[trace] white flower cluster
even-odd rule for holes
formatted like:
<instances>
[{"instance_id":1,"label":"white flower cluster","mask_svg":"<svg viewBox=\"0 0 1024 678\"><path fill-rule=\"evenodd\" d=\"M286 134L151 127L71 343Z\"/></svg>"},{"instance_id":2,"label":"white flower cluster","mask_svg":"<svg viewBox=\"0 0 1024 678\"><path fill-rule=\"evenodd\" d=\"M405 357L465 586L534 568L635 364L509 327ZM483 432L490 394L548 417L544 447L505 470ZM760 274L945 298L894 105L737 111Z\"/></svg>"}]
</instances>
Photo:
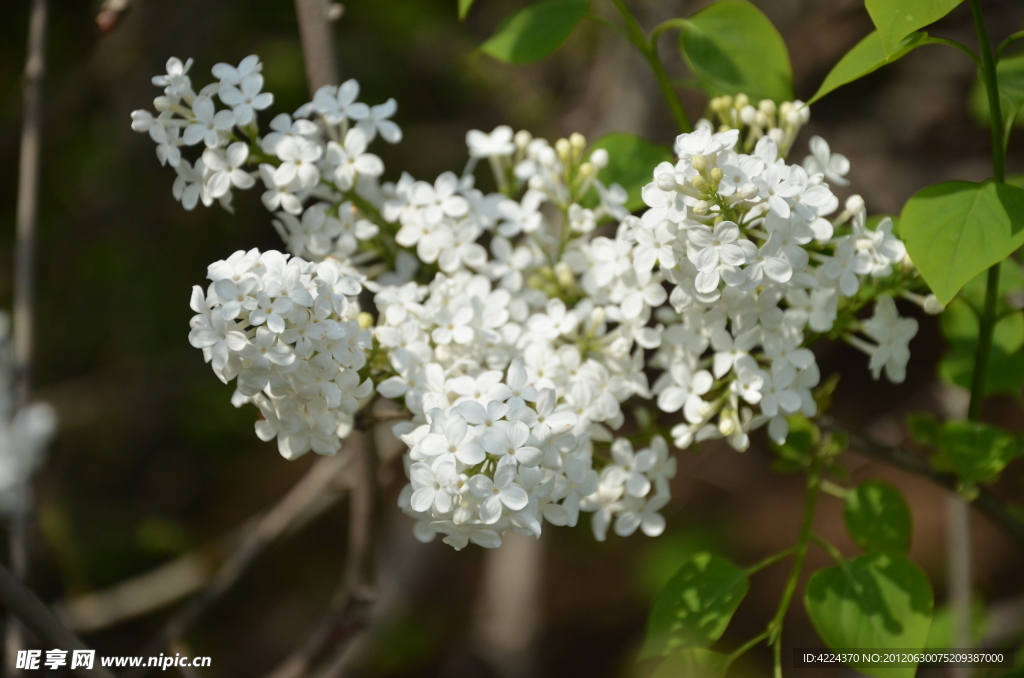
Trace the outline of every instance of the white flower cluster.
<instances>
[{"instance_id":1,"label":"white flower cluster","mask_svg":"<svg viewBox=\"0 0 1024 678\"><path fill-rule=\"evenodd\" d=\"M259 407L264 419L256 423L256 433L265 442L276 438L283 457L293 460L311 449L320 454L334 454L350 431L361 400L373 393L371 381L359 378L372 337L357 321L359 307L355 297L361 290L358 273L346 269L334 258L314 263L272 251L261 253L255 249L237 253L208 267L208 278L212 281L206 293L198 285L193 288L191 307L197 314L191 320L190 344L201 349L217 376L225 383L237 378L234 402L237 407L250 401Z\"/></svg>"},{"instance_id":2,"label":"white flower cluster","mask_svg":"<svg viewBox=\"0 0 1024 678\"><path fill-rule=\"evenodd\" d=\"M821 377L808 341L834 330L839 310L853 310L865 280L897 277L906 260L906 248L892 233L890 220L884 220L873 230L866 227L863 200L854 195L834 221L824 219L839 208L822 168L834 173L846 169L846 159L831 155L825 141L816 136L811 143L815 152L802 166L785 164L772 133L759 137L752 154L736 153L741 130L729 129L714 134L708 123L677 139L678 162L659 165L643 196L650 208L621 237L635 241L634 269L644 273L656 266L674 286L669 295L671 307L658 313L665 326L660 349L650 363L665 370L654 385L659 408L666 412L682 411L685 421L671 429L675 445L685 448L694 441L724 437L739 451L749 446L749 431L767 422L772 439L784 442L788 431L787 415L813 416L817 410L811 391ZM917 331L916 320L898 318L891 297L881 296L876 317L865 326L866 333L881 343L881 349L853 337L854 343L870 353L876 379L883 364L891 381L902 381L909 356L907 344ZM856 326L852 324L838 328L844 337Z\"/></svg>"},{"instance_id":3,"label":"white flower cluster","mask_svg":"<svg viewBox=\"0 0 1024 678\"><path fill-rule=\"evenodd\" d=\"M25 510L30 494L30 478L41 463L44 451L52 439L56 430L57 420L53 407L45 402L31 403L15 410L13 368L10 352L10 321L6 313L0 312L0 514L15 515Z\"/></svg>"},{"instance_id":4,"label":"white flower cluster","mask_svg":"<svg viewBox=\"0 0 1024 678\"><path fill-rule=\"evenodd\" d=\"M409 481L399 500L424 541L440 533L451 546L498 546L508 529L539 536L543 524L576 525L581 511L591 512L595 536L661 533L675 465L655 415L630 439L615 434L627 425L623 402L657 399L676 446L721 437L741 451L749 445L749 432L767 423L771 438L785 440L788 415L817 411L811 390L821 378L810 345L820 337L842 338L870 354L872 371L902 380L917 322L899 317L891 295L903 294L913 270L888 220L869 229L862 200L855 195L832 221L840 203L828 185L844 183L849 163L815 136L803 167L783 159L809 112L800 102L750 104L744 97L713 101L719 132L706 120L676 140L677 162L659 164L641 195L649 208L639 217L628 215L626 190L597 178L610 159L577 134L552 144L506 127L466 135L470 159L461 176L447 171L431 183L403 173L396 183L380 183L384 164L366 148L375 137L398 143L394 100L372 108L358 102L358 83L323 88L292 116L278 115L260 138L254 112L266 108L258 59L250 56L237 67L217 64L218 82L193 95L186 73L191 62L169 61L156 116L136 111L133 125L158 141L158 157L179 167L175 192L186 208L227 196L261 177L267 189L262 197L292 255L243 251L211 267L208 293L195 288L192 338L225 382L238 377L235 403L254 402L264 414L256 430L265 441L277 436L281 454L334 453L352 426L354 413L376 395L403 402L412 419L393 428L410 449L404 458ZM373 292L377 321L359 311L355 296L364 288ZM476 187L476 168L484 161L498 191L488 194ZM193 166L180 157L179 147L203 142L207 148ZM875 317L861 323L855 313L875 299ZM213 95L232 110L213 111ZM637 452L630 440L650 441Z\"/></svg>"},{"instance_id":5,"label":"white flower cluster","mask_svg":"<svg viewBox=\"0 0 1024 678\"><path fill-rule=\"evenodd\" d=\"M292 116L282 113L269 122L270 132L260 137L256 114L273 104L273 94L263 91L262 64L256 56L248 56L237 67L222 63L213 66L213 75L219 79L195 93L188 75L193 60L168 59L166 75L154 77L153 84L164 88L164 94L153 101L157 116L143 109L132 112L132 128L147 133L157 144L158 160L175 167L178 173L172 192L188 211L201 202L208 207L216 200L229 209L234 189L250 189L261 179L264 185L263 204L277 217L273 223L293 254L315 261L331 255L344 260L357 250L358 242L375 238L379 229L357 205L381 195L376 180L385 170L378 156L366 152L367 145L378 136L393 144L401 140L401 130L390 118L398 108L394 99L372 107L357 101L360 85L351 79L339 87L324 86ZM201 145L204 149L193 165L181 155L181 147ZM217 101L227 107L217 110Z\"/></svg>"}]
</instances>

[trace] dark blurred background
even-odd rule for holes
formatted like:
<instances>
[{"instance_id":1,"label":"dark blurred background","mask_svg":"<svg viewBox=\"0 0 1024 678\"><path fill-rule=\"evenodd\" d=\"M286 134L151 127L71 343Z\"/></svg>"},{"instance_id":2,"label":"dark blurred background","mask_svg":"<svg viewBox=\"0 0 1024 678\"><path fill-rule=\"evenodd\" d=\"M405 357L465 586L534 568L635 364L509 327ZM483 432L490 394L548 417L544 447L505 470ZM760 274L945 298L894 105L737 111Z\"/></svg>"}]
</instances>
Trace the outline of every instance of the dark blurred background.
<instances>
[{"instance_id":1,"label":"dark blurred background","mask_svg":"<svg viewBox=\"0 0 1024 678\"><path fill-rule=\"evenodd\" d=\"M239 249L281 247L256 190L237 195L234 216L216 208L185 212L170 196L175 172L157 163L150 139L129 130L131 110L150 107L158 90L149 83L170 55L197 60L191 72L196 89L210 81L210 66L259 54L276 112L293 110L308 99L293 4L288 0L135 0L119 27L102 35L94 23L99 3L52 0L47 65L38 271L36 396L56 404L61 430L37 483L37 508L31 542L32 584L49 602L96 591L212 544L282 496L314 460L286 461L252 433L256 409L231 407L230 393L187 342L190 287L204 282L206 265ZM465 130L507 124L553 139L577 130L593 139L606 131L630 131L667 145L675 137L671 120L647 67L620 35L590 21L551 59L526 67L504 66L472 52L524 0L478 0L465 23L456 20L456 0L351 0L334 30L342 76L357 78L370 105L395 96L405 139L398 147L376 146L394 180L403 169L424 180L463 167ZM762 436L745 455L716 444L682 453L665 535L594 542L588 527L546 529L540 548L540 596L536 614L523 616L534 651L529 676L630 676L651 599L687 552L711 547L747 564L794 542L801 510L802 478L775 474ZM864 195L871 213L898 213L907 197L930 182L989 177L988 132L971 119L965 101L975 77L973 63L955 51L931 45L817 103L793 158L802 159L810 134L821 134L852 162L850 190ZM411 523L394 509L398 481L382 496L381 548L383 610L353 656L357 676L500 676L477 641L488 616L480 594L502 573L475 546L459 553L440 543L422 546L411 540ZM343 562L347 519L343 501L297 532L275 544L187 636L181 648L214 659L202 676L262 676L307 636L332 595ZM911 410L957 413L963 395L934 382L935 366L944 349L937 320L917 314L921 325L905 385L871 382L865 356L841 345L825 347L818 358L824 372L843 374L834 409L838 419L893 444L903 440L902 415ZM861 0L766 0L757 3L777 25L790 48L798 96L807 100L839 57L872 29ZM9 307L27 1L7 2L0 28L0 206L0 306ZM945 600L944 495L926 482L849 453L844 458L854 480L885 477L905 490L915 517L913 555L934 581L938 602ZM1019 620L1024 553L981 519L974 519L975 584L979 596L1001 613L989 623L1010 634ZM784 565L759 574L722 643L728 648L759 632L774 610L786 573ZM171 607L88 635L102 655L134 654L167 617ZM1024 26L1024 5L1018 0L984 2L994 41ZM636 0L633 4L644 26L697 10L704 1ZM850 553L856 549L843 532L840 502L823 496L817 529ZM820 647L798 600L787 619L787 647ZM969 9L964 4L930 31L974 45ZM985 416L1020 430L1021 412L1012 399L993 398ZM771 658L758 649L737 665L732 676L768 676ZM1020 467L1012 467L997 490L1009 497L1023 497ZM671 37L661 47L673 77L687 76ZM1010 171L1024 171L1024 134L1010 146ZM686 90L684 101L693 120L704 110L704 95ZM792 670L792 675L852 675L838 670ZM811 566L829 565L824 554L812 550ZM610 3L594 0L595 11L611 16Z\"/></svg>"}]
</instances>

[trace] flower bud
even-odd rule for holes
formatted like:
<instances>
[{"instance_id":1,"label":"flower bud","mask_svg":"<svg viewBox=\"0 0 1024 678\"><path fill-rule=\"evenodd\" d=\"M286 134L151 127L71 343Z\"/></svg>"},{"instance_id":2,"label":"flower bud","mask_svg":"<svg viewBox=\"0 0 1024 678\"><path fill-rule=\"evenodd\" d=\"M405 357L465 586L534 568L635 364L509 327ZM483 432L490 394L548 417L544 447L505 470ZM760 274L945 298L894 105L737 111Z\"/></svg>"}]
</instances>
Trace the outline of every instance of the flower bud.
<instances>
[{"instance_id":1,"label":"flower bud","mask_svg":"<svg viewBox=\"0 0 1024 678\"><path fill-rule=\"evenodd\" d=\"M696 155L691 158L690 162L692 167L699 172L704 172L707 168L707 158L701 155Z\"/></svg>"},{"instance_id":2,"label":"flower bud","mask_svg":"<svg viewBox=\"0 0 1024 678\"><path fill-rule=\"evenodd\" d=\"M532 134L526 130L520 130L515 135L513 140L517 148L521 151L525 149L532 140Z\"/></svg>"},{"instance_id":3,"label":"flower bud","mask_svg":"<svg viewBox=\"0 0 1024 678\"><path fill-rule=\"evenodd\" d=\"M702 193L706 193L709 187L708 181L703 177L698 175L691 178L690 181L691 185L698 191Z\"/></svg>"},{"instance_id":4,"label":"flower bud","mask_svg":"<svg viewBox=\"0 0 1024 678\"><path fill-rule=\"evenodd\" d=\"M713 185L713 186L717 188L718 184L722 181L724 174L721 168L716 167L711 170L710 175L710 179Z\"/></svg>"},{"instance_id":5,"label":"flower bud","mask_svg":"<svg viewBox=\"0 0 1024 678\"><path fill-rule=\"evenodd\" d=\"M659 189L665 191L676 191L678 185L674 175L666 172L661 174L656 178L656 182Z\"/></svg>"},{"instance_id":6,"label":"flower bud","mask_svg":"<svg viewBox=\"0 0 1024 678\"><path fill-rule=\"evenodd\" d=\"M571 150L571 143L566 139L563 138L556 141L555 146L555 150L559 158L563 163L567 163L569 159Z\"/></svg>"},{"instance_id":7,"label":"flower bud","mask_svg":"<svg viewBox=\"0 0 1024 678\"><path fill-rule=\"evenodd\" d=\"M599 170L607 167L609 160L609 155L607 149L597 149L591 153L589 160L592 165Z\"/></svg>"},{"instance_id":8,"label":"flower bud","mask_svg":"<svg viewBox=\"0 0 1024 678\"><path fill-rule=\"evenodd\" d=\"M569 141L574 151L578 153L582 153L586 146L586 139L582 134L575 132L569 137Z\"/></svg>"},{"instance_id":9,"label":"flower bud","mask_svg":"<svg viewBox=\"0 0 1024 678\"><path fill-rule=\"evenodd\" d=\"M702 216L708 214L710 206L707 201L700 200L695 203L691 210L694 214Z\"/></svg>"},{"instance_id":10,"label":"flower bud","mask_svg":"<svg viewBox=\"0 0 1024 678\"><path fill-rule=\"evenodd\" d=\"M735 97L734 106L736 110L741 110L749 105L749 98L745 93L740 93Z\"/></svg>"},{"instance_id":11,"label":"flower bud","mask_svg":"<svg viewBox=\"0 0 1024 678\"><path fill-rule=\"evenodd\" d=\"M357 318L360 329L368 329L374 325L374 318L370 313L366 312L362 312L358 314Z\"/></svg>"},{"instance_id":12,"label":"flower bud","mask_svg":"<svg viewBox=\"0 0 1024 678\"><path fill-rule=\"evenodd\" d=\"M757 124L759 118L758 111L752 106L748 105L740 111L740 118L745 125L751 126Z\"/></svg>"},{"instance_id":13,"label":"flower bud","mask_svg":"<svg viewBox=\"0 0 1024 678\"><path fill-rule=\"evenodd\" d=\"M924 299L923 310L930 315L936 315L941 313L944 311L944 307L937 299L936 295L930 294Z\"/></svg>"},{"instance_id":14,"label":"flower bud","mask_svg":"<svg viewBox=\"0 0 1024 678\"><path fill-rule=\"evenodd\" d=\"M769 99L761 99L758 105L758 109L763 113L768 116L776 115L775 114L777 110L775 102Z\"/></svg>"},{"instance_id":15,"label":"flower bud","mask_svg":"<svg viewBox=\"0 0 1024 678\"><path fill-rule=\"evenodd\" d=\"M866 208L864 199L858 194L854 194L847 199L845 205L845 209L852 215L860 214Z\"/></svg>"}]
</instances>

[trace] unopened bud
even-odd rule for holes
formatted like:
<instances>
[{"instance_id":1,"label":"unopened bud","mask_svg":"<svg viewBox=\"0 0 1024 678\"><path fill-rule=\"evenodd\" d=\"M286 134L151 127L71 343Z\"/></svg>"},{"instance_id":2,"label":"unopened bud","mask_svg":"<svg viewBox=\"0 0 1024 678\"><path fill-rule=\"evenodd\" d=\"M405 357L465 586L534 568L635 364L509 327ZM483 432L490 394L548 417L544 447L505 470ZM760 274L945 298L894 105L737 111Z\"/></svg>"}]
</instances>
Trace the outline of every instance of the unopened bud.
<instances>
[{"instance_id":1,"label":"unopened bud","mask_svg":"<svg viewBox=\"0 0 1024 678\"><path fill-rule=\"evenodd\" d=\"M368 329L374 325L374 318L370 313L366 312L360 312L357 317L358 324L361 329Z\"/></svg>"},{"instance_id":2,"label":"unopened bud","mask_svg":"<svg viewBox=\"0 0 1024 678\"><path fill-rule=\"evenodd\" d=\"M577 132L569 136L569 141L574 151L578 153L582 153L586 146L586 138L581 134Z\"/></svg>"},{"instance_id":3,"label":"unopened bud","mask_svg":"<svg viewBox=\"0 0 1024 678\"><path fill-rule=\"evenodd\" d=\"M750 199L754 197L758 194L758 188L753 182L747 182L742 185L738 193L742 199Z\"/></svg>"},{"instance_id":4,"label":"unopened bud","mask_svg":"<svg viewBox=\"0 0 1024 678\"><path fill-rule=\"evenodd\" d=\"M710 206L708 202L701 200L696 202L693 206L691 211L695 214L701 216L706 215L709 211Z\"/></svg>"},{"instance_id":5,"label":"unopened bud","mask_svg":"<svg viewBox=\"0 0 1024 678\"><path fill-rule=\"evenodd\" d=\"M585 180L591 178L596 174L596 170L594 166L591 162L585 162L581 164L578 170L578 176L581 180Z\"/></svg>"},{"instance_id":6,"label":"unopened bud","mask_svg":"<svg viewBox=\"0 0 1024 678\"><path fill-rule=\"evenodd\" d=\"M763 128L767 128L771 126L771 122L769 116L760 110L756 115L756 125Z\"/></svg>"},{"instance_id":7,"label":"unopened bud","mask_svg":"<svg viewBox=\"0 0 1024 678\"><path fill-rule=\"evenodd\" d=\"M935 294L930 294L924 298L923 309L927 314L934 315L940 314L944 311L944 307L938 300Z\"/></svg>"},{"instance_id":8,"label":"unopened bud","mask_svg":"<svg viewBox=\"0 0 1024 678\"><path fill-rule=\"evenodd\" d=\"M741 110L749 104L749 98L745 93L740 93L735 97L734 106L737 110Z\"/></svg>"},{"instance_id":9,"label":"unopened bud","mask_svg":"<svg viewBox=\"0 0 1024 678\"><path fill-rule=\"evenodd\" d=\"M690 160L691 166L699 172L704 172L707 168L708 165L706 157L702 155L694 155Z\"/></svg>"},{"instance_id":10,"label":"unopened bud","mask_svg":"<svg viewBox=\"0 0 1024 678\"><path fill-rule=\"evenodd\" d=\"M846 199L845 208L852 215L856 215L862 213L866 208L864 199L859 194L855 194Z\"/></svg>"},{"instance_id":11,"label":"unopened bud","mask_svg":"<svg viewBox=\"0 0 1024 678\"><path fill-rule=\"evenodd\" d=\"M763 99L759 101L758 108L760 111L766 115L771 116L775 114L777 110L775 102L769 99Z\"/></svg>"},{"instance_id":12,"label":"unopened bud","mask_svg":"<svg viewBox=\"0 0 1024 678\"><path fill-rule=\"evenodd\" d=\"M521 150L525 149L533 138L531 133L526 130L521 130L514 135L514 142L517 148Z\"/></svg>"},{"instance_id":13,"label":"unopened bud","mask_svg":"<svg viewBox=\"0 0 1024 678\"><path fill-rule=\"evenodd\" d=\"M656 180L658 188L664 191L676 191L678 185L675 176L669 173L663 173L658 176Z\"/></svg>"},{"instance_id":14,"label":"unopened bud","mask_svg":"<svg viewBox=\"0 0 1024 678\"><path fill-rule=\"evenodd\" d=\"M758 123L758 111L752 106L748 105L740 111L740 118L745 125L751 126Z\"/></svg>"},{"instance_id":15,"label":"unopened bud","mask_svg":"<svg viewBox=\"0 0 1024 678\"><path fill-rule=\"evenodd\" d=\"M712 183L716 188L721 181L722 181L724 174L721 168L716 167L711 170L710 174L710 178Z\"/></svg>"},{"instance_id":16,"label":"unopened bud","mask_svg":"<svg viewBox=\"0 0 1024 678\"><path fill-rule=\"evenodd\" d=\"M597 149L591 153L589 160L598 170L602 169L608 166L609 160L609 155L607 149Z\"/></svg>"},{"instance_id":17,"label":"unopened bud","mask_svg":"<svg viewBox=\"0 0 1024 678\"><path fill-rule=\"evenodd\" d=\"M692 186L699 192L704 193L708 191L709 185L707 180L703 176L697 175L689 180Z\"/></svg>"},{"instance_id":18,"label":"unopened bud","mask_svg":"<svg viewBox=\"0 0 1024 678\"><path fill-rule=\"evenodd\" d=\"M558 284L565 288L573 286L575 283L575 276L570 265L561 260L556 266L554 270Z\"/></svg>"},{"instance_id":19,"label":"unopened bud","mask_svg":"<svg viewBox=\"0 0 1024 678\"><path fill-rule=\"evenodd\" d=\"M730 95L725 95L720 98L722 111L729 108L732 108L734 99Z\"/></svg>"},{"instance_id":20,"label":"unopened bud","mask_svg":"<svg viewBox=\"0 0 1024 678\"><path fill-rule=\"evenodd\" d=\"M556 141L555 146L555 150L559 158L565 163L569 158L571 150L571 143L566 139L563 138Z\"/></svg>"}]
</instances>

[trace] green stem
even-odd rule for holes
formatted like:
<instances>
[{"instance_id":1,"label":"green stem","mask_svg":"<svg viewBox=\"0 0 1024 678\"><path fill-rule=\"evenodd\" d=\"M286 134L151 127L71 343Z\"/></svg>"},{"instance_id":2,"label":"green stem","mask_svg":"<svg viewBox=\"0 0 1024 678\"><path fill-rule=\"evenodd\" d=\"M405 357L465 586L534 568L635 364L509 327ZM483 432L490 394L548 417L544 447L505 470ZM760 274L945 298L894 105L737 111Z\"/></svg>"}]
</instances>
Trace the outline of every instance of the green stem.
<instances>
[{"instance_id":1,"label":"green stem","mask_svg":"<svg viewBox=\"0 0 1024 678\"><path fill-rule=\"evenodd\" d=\"M677 125L682 133L688 133L692 131L692 127L679 98L658 56L654 45L647 38L637 20L626 5L624 0L612 0L625 22L627 31L631 41L640 51L648 62L656 78Z\"/></svg>"},{"instance_id":2,"label":"green stem","mask_svg":"<svg viewBox=\"0 0 1024 678\"><path fill-rule=\"evenodd\" d=\"M1024 38L1024 31L1019 31L1012 34L1003 41L1000 44L997 48L995 54L995 61L997 62L1001 59L1004 52L1013 42Z\"/></svg>"},{"instance_id":3,"label":"green stem","mask_svg":"<svg viewBox=\"0 0 1024 678\"><path fill-rule=\"evenodd\" d=\"M748 577L753 575L762 570L796 553L797 547L793 546L767 557L755 564L747 568L746 573Z\"/></svg>"},{"instance_id":4,"label":"green stem","mask_svg":"<svg viewBox=\"0 0 1024 678\"><path fill-rule=\"evenodd\" d=\"M929 36L926 42L933 44L941 44L949 46L959 50L963 52L971 58L979 68L982 68L982 64L978 56L967 46L955 40Z\"/></svg>"},{"instance_id":5,"label":"green stem","mask_svg":"<svg viewBox=\"0 0 1024 678\"><path fill-rule=\"evenodd\" d=\"M728 656L727 660L727 664L730 665L738 658L769 637L769 632L767 630L749 640L739 648Z\"/></svg>"},{"instance_id":6,"label":"green stem","mask_svg":"<svg viewBox=\"0 0 1024 678\"><path fill-rule=\"evenodd\" d=\"M816 535L812 535L812 541L824 550L840 565L845 565L846 560L839 549L823 538Z\"/></svg>"},{"instance_id":7,"label":"green stem","mask_svg":"<svg viewBox=\"0 0 1024 678\"><path fill-rule=\"evenodd\" d=\"M1003 127L996 68L979 0L969 0L977 32L984 79L988 96L991 122L993 177L1000 183L1005 181L1005 147L1003 139ZM994 333L996 304L998 297L999 267L998 262L988 270L984 308L980 320L978 342L975 357L968 414L968 420L975 421L979 419L984 398L989 359Z\"/></svg>"},{"instance_id":8,"label":"green stem","mask_svg":"<svg viewBox=\"0 0 1024 678\"><path fill-rule=\"evenodd\" d=\"M808 472L807 489L800 534L796 547L795 560L781 600L774 616L767 628L769 635L769 644L775 645L776 653L776 675L781 677L781 665L777 662L780 655L782 629L784 618L788 610L797 587L812 536L812 527L821 481L821 460L816 458Z\"/></svg>"}]
</instances>

